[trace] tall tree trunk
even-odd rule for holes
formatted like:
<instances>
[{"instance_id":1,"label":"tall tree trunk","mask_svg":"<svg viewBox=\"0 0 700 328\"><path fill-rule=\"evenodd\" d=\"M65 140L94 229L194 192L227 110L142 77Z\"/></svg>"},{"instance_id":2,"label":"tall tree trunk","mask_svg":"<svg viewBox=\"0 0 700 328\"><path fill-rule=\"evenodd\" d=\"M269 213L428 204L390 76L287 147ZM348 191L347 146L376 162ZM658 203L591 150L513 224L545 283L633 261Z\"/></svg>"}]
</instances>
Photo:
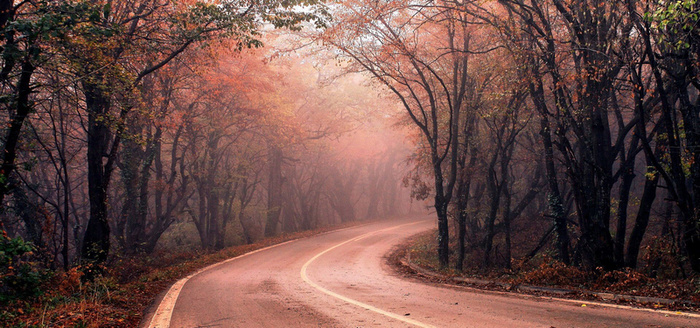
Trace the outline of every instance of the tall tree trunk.
<instances>
[{"instance_id":1,"label":"tall tree trunk","mask_svg":"<svg viewBox=\"0 0 700 328\"><path fill-rule=\"evenodd\" d=\"M635 130L626 153L624 142L620 151L620 175L622 176L618 195L617 223L614 244L614 258L617 267L625 267L625 243L627 231L628 211L630 194L633 182L636 176L635 174L636 158L639 151L640 138L646 138L646 133L645 128L639 126L646 123L644 116L640 116L640 112L635 110L635 118L637 121L634 126ZM613 94L612 101L616 116L618 116L620 121L622 120L622 114L617 97ZM637 104L638 96L635 92L635 105Z\"/></svg>"},{"instance_id":2,"label":"tall tree trunk","mask_svg":"<svg viewBox=\"0 0 700 328\"><path fill-rule=\"evenodd\" d=\"M369 192L366 219L375 219L378 215L378 208L381 190L383 189L384 185L380 183L380 175L379 170L380 164L378 161L374 163L371 163L368 169L368 188Z\"/></svg>"},{"instance_id":3,"label":"tall tree trunk","mask_svg":"<svg viewBox=\"0 0 700 328\"><path fill-rule=\"evenodd\" d=\"M449 231L447 213L448 202L443 195L436 196L435 197L435 206L438 218L438 235L437 239L438 245L438 257L440 265L443 269L449 265Z\"/></svg>"},{"instance_id":4,"label":"tall tree trunk","mask_svg":"<svg viewBox=\"0 0 700 328\"><path fill-rule=\"evenodd\" d=\"M567 220L564 209L563 198L560 191L556 168L554 160L554 153L552 137L552 128L548 116L548 111L541 78L532 61L530 64L534 68L529 72L535 77L532 79L538 82L529 84L529 91L534 104L540 115L540 133L544 150L544 158L548 190L547 201L549 211L549 215L553 220L553 224L556 235L557 254L560 261L567 265L571 264L569 250L570 244L570 240L568 232Z\"/></svg>"},{"instance_id":5,"label":"tall tree trunk","mask_svg":"<svg viewBox=\"0 0 700 328\"><path fill-rule=\"evenodd\" d=\"M640 200L640 204L634 226L629 238L627 249L627 255L625 265L631 268L636 268L638 259L639 250L648 225L651 212L652 206L656 197L659 178L659 174L655 174L650 166L648 173L652 175L646 179L643 194Z\"/></svg>"},{"instance_id":6,"label":"tall tree trunk","mask_svg":"<svg viewBox=\"0 0 700 328\"><path fill-rule=\"evenodd\" d=\"M62 215L63 219L62 226L62 235L63 233L62 247L63 269L67 272L69 268L69 236L70 214L70 198L71 196L70 179L68 172L67 162L65 160L65 156L61 155L61 166L63 178L63 204ZM62 148L65 149L65 134L62 138L63 146ZM63 122L61 122L61 128L63 128Z\"/></svg>"},{"instance_id":7,"label":"tall tree trunk","mask_svg":"<svg viewBox=\"0 0 700 328\"><path fill-rule=\"evenodd\" d=\"M666 84L667 80L663 76L661 66L657 60L658 55L654 50L650 33L650 24L642 22L636 15L631 15L644 43L645 51L653 77L657 94L661 104L661 114L662 130L665 135L669 158L668 173L662 176L668 185L668 189L672 197L676 202L680 211L680 222L685 227L683 235L690 264L694 271L700 272L700 230L698 226L700 222L695 207L695 202L700 200L692 197L687 187L685 173L683 167L682 152L678 127L674 123L674 111L673 104L680 102L686 136L690 137L687 146L694 159L690 169L694 185L695 197L700 197L700 164L696 162L700 157L700 151L698 147L700 137L697 108L693 112L686 107L684 96L677 99L671 99L672 90L667 90ZM694 66L683 62L684 67L675 67L681 69L680 72L673 72L684 81L673 81L672 87L677 92L683 92L686 88L685 84L686 70ZM661 173L665 173L666 168L655 160L655 168ZM627 4L629 12L635 12L635 2L630 0ZM648 145L644 150L649 156L653 156Z\"/></svg>"},{"instance_id":8,"label":"tall tree trunk","mask_svg":"<svg viewBox=\"0 0 700 328\"><path fill-rule=\"evenodd\" d=\"M109 154L110 131L105 118L110 106L110 96L101 85L84 81L83 85L88 113L88 141L87 150L88 172L88 185L90 209L90 214L83 240L81 255L84 260L101 263L107 259L110 247L110 228L107 216L107 193L111 175L111 168L103 163L104 158Z\"/></svg>"},{"instance_id":9,"label":"tall tree trunk","mask_svg":"<svg viewBox=\"0 0 700 328\"><path fill-rule=\"evenodd\" d=\"M282 150L274 146L269 146L268 154L269 158L268 163L269 167L268 186L267 212L265 228L265 236L269 237L273 236L277 233L282 205L282 186L283 182L282 171L283 154Z\"/></svg>"},{"instance_id":10,"label":"tall tree trunk","mask_svg":"<svg viewBox=\"0 0 700 328\"><path fill-rule=\"evenodd\" d=\"M676 79L675 90L678 94L679 111L682 116L683 130L685 138L685 153L691 156L689 171L690 174L689 181L692 187L692 198L688 201L691 209L687 215L683 217L683 239L684 249L692 269L696 272L700 272L700 162L700 119L700 99L696 99L694 103L691 98L697 98L697 90L693 86L693 91L689 91L689 82L685 80ZM698 74L690 68L697 63L686 63L680 62L677 64L683 68L678 70L684 75ZM693 61L698 59L694 56L693 59L685 59Z\"/></svg>"},{"instance_id":11,"label":"tall tree trunk","mask_svg":"<svg viewBox=\"0 0 700 328\"><path fill-rule=\"evenodd\" d=\"M438 258L441 268L446 268L449 264L449 236L448 213L448 207L450 200L445 194L443 175L440 161L437 158L437 149L433 149L433 166L435 186L434 206L438 219L437 221L438 225L437 248Z\"/></svg>"},{"instance_id":12,"label":"tall tree trunk","mask_svg":"<svg viewBox=\"0 0 700 328\"><path fill-rule=\"evenodd\" d=\"M136 252L138 247L139 242L140 219L138 214L139 200L138 184L141 179L139 169L143 156L142 148L137 140L132 140L128 138L124 142L120 154L120 162L119 167L124 191L122 208L119 219L116 225L116 231L114 233L117 239L126 252L132 254ZM140 128L134 124L130 124L131 128L136 134L140 134Z\"/></svg>"},{"instance_id":13,"label":"tall tree trunk","mask_svg":"<svg viewBox=\"0 0 700 328\"><path fill-rule=\"evenodd\" d=\"M155 218L147 235L147 240L144 249L146 253L152 253L156 246L161 236L170 226L175 221L174 214L184 208L188 200L195 191L189 188L190 177L186 174L185 165L182 157L185 152L179 153L180 137L184 127L179 126L173 138L170 154L169 173L165 174L162 156L162 141L160 137L162 134L161 126L157 128L156 135L154 142L154 152L155 180L168 184L168 188L154 188L154 212ZM180 177L180 184L176 187L178 173Z\"/></svg>"},{"instance_id":14,"label":"tall tree trunk","mask_svg":"<svg viewBox=\"0 0 700 328\"><path fill-rule=\"evenodd\" d=\"M208 238L206 247L211 250L218 249L219 246L223 247L223 240L219 240L219 233L221 232L220 203L220 197L219 192L215 186L209 193L208 206L208 216L209 221L208 225L208 232L207 234Z\"/></svg>"},{"instance_id":15,"label":"tall tree trunk","mask_svg":"<svg viewBox=\"0 0 700 328\"><path fill-rule=\"evenodd\" d=\"M6 133L5 141L3 149L2 160L0 167L0 211L4 206L4 197L11 189L10 177L15 169L15 161L17 157L17 148L23 126L31 110L29 99L31 92L31 78L35 70L35 68L28 59L22 65L22 70L16 88L16 108L14 114L10 119L9 128ZM0 230L4 227L0 220Z\"/></svg>"},{"instance_id":16,"label":"tall tree trunk","mask_svg":"<svg viewBox=\"0 0 700 328\"><path fill-rule=\"evenodd\" d=\"M138 183L138 201L136 215L137 219L133 222L135 226L131 229L133 234L132 239L135 252L144 252L148 238L146 229L148 224L149 204L151 174L151 170L155 157L155 153L157 149L155 140L161 137L158 132L160 129L153 135L149 135L139 171L140 179Z\"/></svg>"},{"instance_id":17,"label":"tall tree trunk","mask_svg":"<svg viewBox=\"0 0 700 328\"><path fill-rule=\"evenodd\" d=\"M397 197L397 183L395 178L395 172L393 167L395 162L395 154L391 153L385 160L383 171L380 183L382 184L381 193L383 193L383 197L377 197L383 199L383 216L392 216L396 214L398 210L396 205Z\"/></svg>"},{"instance_id":18,"label":"tall tree trunk","mask_svg":"<svg viewBox=\"0 0 700 328\"><path fill-rule=\"evenodd\" d=\"M636 176L634 173L636 150L637 147L633 141L630 151L630 157L623 163L621 184L619 187L619 196L617 214L617 220L614 250L614 258L618 267L624 266L624 251L627 227L628 208L630 192L633 182Z\"/></svg>"},{"instance_id":19,"label":"tall tree trunk","mask_svg":"<svg viewBox=\"0 0 700 328\"><path fill-rule=\"evenodd\" d=\"M507 269L511 269L511 256L512 258L511 249L511 224L512 216L511 207L512 195L509 186L510 181L509 176L508 169L510 165L510 158L512 155L513 147L511 149L507 159L503 159L501 170L503 187L502 188L503 197L502 216L505 232L505 248L504 253L505 261L505 266Z\"/></svg>"},{"instance_id":20,"label":"tall tree trunk","mask_svg":"<svg viewBox=\"0 0 700 328\"><path fill-rule=\"evenodd\" d=\"M467 226L468 208L470 197L472 175L471 171L475 164L478 158L476 150L472 148L469 164L466 166L462 165L459 182L457 190L457 196L456 202L457 214L456 212L458 231L458 247L457 260L455 264L455 269L459 271L463 270L466 248L466 234ZM465 146L464 151L468 148Z\"/></svg>"},{"instance_id":21,"label":"tall tree trunk","mask_svg":"<svg viewBox=\"0 0 700 328\"><path fill-rule=\"evenodd\" d=\"M487 229L484 241L484 265L488 267L491 265L491 253L493 246L493 239L495 236L495 223L498 210L500 206L501 188L502 184L498 183L495 170L495 166L498 156L496 151L493 156L491 161L487 169L488 174L487 181L487 194L488 192L490 202L489 211L486 218L486 223Z\"/></svg>"},{"instance_id":22,"label":"tall tree trunk","mask_svg":"<svg viewBox=\"0 0 700 328\"><path fill-rule=\"evenodd\" d=\"M457 188L456 212L457 222L457 239L458 237L457 259L455 265L455 269L462 272L465 258L466 248L466 224L468 212L469 191L470 187L470 181L460 181Z\"/></svg>"},{"instance_id":23,"label":"tall tree trunk","mask_svg":"<svg viewBox=\"0 0 700 328\"><path fill-rule=\"evenodd\" d=\"M636 268L641 244L649 222L652 207L656 198L658 183L661 175L656 160L665 145L664 143L656 143L655 150L652 152L649 142L646 127L648 123L647 114L647 108L643 100L647 92L642 76L645 65L641 64L650 53L647 51L641 56L639 67L631 67L630 71L631 81L635 90L634 95L635 115L640 120L635 127L635 137L640 141L644 154L647 170L645 176L645 182L642 196L633 228L629 238L625 260L625 266L632 268ZM643 39L648 40L648 35L647 31L641 24L636 15L632 15L632 20L640 31ZM633 13L635 9L633 1L627 1L628 10ZM657 122L662 127L666 125L662 122ZM649 47L649 44L645 44L645 48Z\"/></svg>"}]
</instances>

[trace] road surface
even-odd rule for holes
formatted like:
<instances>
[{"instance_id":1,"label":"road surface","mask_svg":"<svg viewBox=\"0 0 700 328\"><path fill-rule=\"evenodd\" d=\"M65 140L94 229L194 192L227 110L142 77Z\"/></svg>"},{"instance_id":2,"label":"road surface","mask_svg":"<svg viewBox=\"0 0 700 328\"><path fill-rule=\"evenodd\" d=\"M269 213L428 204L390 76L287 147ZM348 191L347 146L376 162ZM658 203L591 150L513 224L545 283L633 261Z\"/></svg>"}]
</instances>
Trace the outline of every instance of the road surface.
<instances>
[{"instance_id":1,"label":"road surface","mask_svg":"<svg viewBox=\"0 0 700 328\"><path fill-rule=\"evenodd\" d=\"M400 277L387 266L384 256L397 244L407 237L435 227L435 220L424 217L408 221L379 222L320 235L287 243L238 258L198 273L174 286L159 306L155 317L145 320L153 327L294 327L700 327L700 317L596 305L588 303L557 300L422 283Z\"/></svg>"}]
</instances>

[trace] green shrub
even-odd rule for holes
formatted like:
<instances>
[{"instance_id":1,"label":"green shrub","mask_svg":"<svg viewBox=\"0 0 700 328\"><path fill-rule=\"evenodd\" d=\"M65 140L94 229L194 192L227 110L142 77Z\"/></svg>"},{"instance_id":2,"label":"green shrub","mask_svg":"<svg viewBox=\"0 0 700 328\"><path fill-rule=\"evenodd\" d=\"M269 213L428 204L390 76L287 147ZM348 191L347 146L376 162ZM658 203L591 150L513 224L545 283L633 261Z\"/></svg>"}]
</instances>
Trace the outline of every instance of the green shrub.
<instances>
[{"instance_id":1,"label":"green shrub","mask_svg":"<svg viewBox=\"0 0 700 328\"><path fill-rule=\"evenodd\" d=\"M24 241L21 237L11 238L0 234L0 305L16 299L23 299L39 296L42 292L40 287L47 278L47 271L38 269L33 263L28 261L34 251L34 247L31 243Z\"/></svg>"}]
</instances>

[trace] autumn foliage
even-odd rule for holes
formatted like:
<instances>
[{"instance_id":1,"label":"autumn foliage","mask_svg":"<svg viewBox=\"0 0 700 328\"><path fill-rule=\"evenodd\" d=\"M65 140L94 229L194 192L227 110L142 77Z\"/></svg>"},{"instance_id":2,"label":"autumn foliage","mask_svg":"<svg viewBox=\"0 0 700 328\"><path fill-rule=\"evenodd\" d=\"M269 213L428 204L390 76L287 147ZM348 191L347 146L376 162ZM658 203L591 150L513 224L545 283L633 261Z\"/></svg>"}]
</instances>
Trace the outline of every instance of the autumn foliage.
<instances>
[{"instance_id":1,"label":"autumn foliage","mask_svg":"<svg viewBox=\"0 0 700 328\"><path fill-rule=\"evenodd\" d=\"M44 301L74 292L82 299L103 293L100 285L115 283L116 269L155 253L194 248L208 253L286 233L425 210L424 200L429 199L438 225L435 253L440 268L516 271L529 263L542 263L531 279L541 281L561 273L590 281L600 278L629 289L632 284L654 285L660 279L692 281L700 271L700 42L698 1L622 0L368 1L186 1L122 0L108 1L0 0L0 104L2 111L0 170L0 302L20 312L22 301L44 292ZM53 295L44 288L48 282L59 287ZM149 271L145 263L133 271Z\"/></svg>"}]
</instances>

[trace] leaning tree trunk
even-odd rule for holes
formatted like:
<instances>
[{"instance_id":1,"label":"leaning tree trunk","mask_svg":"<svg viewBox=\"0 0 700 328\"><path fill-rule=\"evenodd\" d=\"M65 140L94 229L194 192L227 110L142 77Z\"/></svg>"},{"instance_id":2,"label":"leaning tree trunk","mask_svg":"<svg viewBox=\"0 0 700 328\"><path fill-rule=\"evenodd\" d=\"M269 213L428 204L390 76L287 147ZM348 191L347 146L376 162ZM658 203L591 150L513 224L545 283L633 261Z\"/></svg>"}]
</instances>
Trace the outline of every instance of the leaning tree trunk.
<instances>
[{"instance_id":1,"label":"leaning tree trunk","mask_svg":"<svg viewBox=\"0 0 700 328\"><path fill-rule=\"evenodd\" d=\"M570 263L570 256L569 251L570 241L565 213L563 203L563 199L560 191L556 168L554 160L554 148L552 138L552 129L549 121L547 105L544 94L544 90L538 70L533 69L530 73L536 77L532 80L537 82L529 83L529 91L534 104L540 115L540 133L544 150L544 158L548 191L547 200L549 212L549 216L553 219L554 232L556 233L556 244L558 259L568 266ZM529 64L534 66L534 61Z\"/></svg>"},{"instance_id":2,"label":"leaning tree trunk","mask_svg":"<svg viewBox=\"0 0 700 328\"><path fill-rule=\"evenodd\" d=\"M631 268L636 268L640 247L648 225L652 206L656 197L657 189L659 178L659 174L654 174L653 169L649 167L648 171L652 176L645 181L645 184L643 194L640 200L640 204L634 226L629 238L627 246L627 254L625 264Z\"/></svg>"}]
</instances>

